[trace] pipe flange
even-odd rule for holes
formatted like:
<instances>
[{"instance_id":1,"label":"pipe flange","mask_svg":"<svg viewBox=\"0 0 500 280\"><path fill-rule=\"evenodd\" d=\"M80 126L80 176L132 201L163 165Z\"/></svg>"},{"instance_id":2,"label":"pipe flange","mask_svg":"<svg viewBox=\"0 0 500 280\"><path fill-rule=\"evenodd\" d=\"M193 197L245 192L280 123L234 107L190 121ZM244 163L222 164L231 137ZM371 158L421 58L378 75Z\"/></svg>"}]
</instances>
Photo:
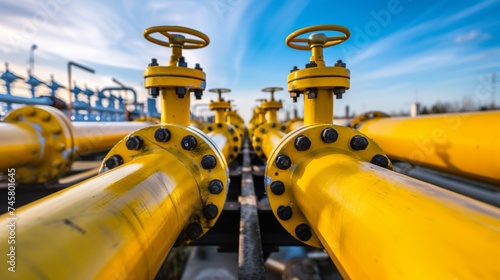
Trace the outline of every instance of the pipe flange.
<instances>
[{"instance_id":1,"label":"pipe flange","mask_svg":"<svg viewBox=\"0 0 500 280\"><path fill-rule=\"evenodd\" d=\"M352 128L357 129L365 122L369 120L380 118L387 118L391 116L381 111L370 111L363 114L357 116L353 118L347 126Z\"/></svg>"},{"instance_id":2,"label":"pipe flange","mask_svg":"<svg viewBox=\"0 0 500 280\"><path fill-rule=\"evenodd\" d=\"M228 162L234 161L239 154L242 144L243 138L240 134L238 129L236 129L233 125L226 123L213 123L205 127L205 131L209 136L217 134L223 135L227 140L225 147L219 147L225 157Z\"/></svg>"},{"instance_id":3,"label":"pipe flange","mask_svg":"<svg viewBox=\"0 0 500 280\"><path fill-rule=\"evenodd\" d=\"M209 137L198 129L174 124L164 124L152 126L138 130L128 135L112 148L103 161L101 166L100 173L104 172L110 169L131 161L138 157L157 152L169 152L182 161L197 183L200 198L200 202L196 207L177 241L178 245L190 243L202 236L214 225L221 213L226 199L229 184L228 167L223 155Z\"/></svg>"},{"instance_id":4,"label":"pipe flange","mask_svg":"<svg viewBox=\"0 0 500 280\"><path fill-rule=\"evenodd\" d=\"M374 141L357 131L348 127L326 124L312 125L299 128L286 135L282 140L279 145L275 147L269 158L265 173L266 190L270 205L274 214L283 227L295 238L308 245L321 248L322 246L317 236L295 201L302 198L295 198L293 194L293 172L301 162L325 153L329 154L336 153L349 155L359 160L374 163L392 170L392 165L386 155Z\"/></svg>"},{"instance_id":5,"label":"pipe flange","mask_svg":"<svg viewBox=\"0 0 500 280\"><path fill-rule=\"evenodd\" d=\"M267 158L265 154L264 155L263 146L262 148L263 143L262 140L264 139L264 135L270 131L270 130L274 130L286 133L287 126L280 123L265 123L263 124L257 124L253 130L251 134L251 143L256 155L262 160L265 161Z\"/></svg>"},{"instance_id":6,"label":"pipe flange","mask_svg":"<svg viewBox=\"0 0 500 280\"><path fill-rule=\"evenodd\" d=\"M68 118L58 109L48 106L27 106L11 111L5 118L5 122L14 124L31 129L37 133L40 140L41 151L30 151L40 155L37 161L25 166L16 168L16 180L23 183L43 183L57 178L66 171L70 170L74 159L74 145L72 131L72 126Z\"/></svg>"}]
</instances>

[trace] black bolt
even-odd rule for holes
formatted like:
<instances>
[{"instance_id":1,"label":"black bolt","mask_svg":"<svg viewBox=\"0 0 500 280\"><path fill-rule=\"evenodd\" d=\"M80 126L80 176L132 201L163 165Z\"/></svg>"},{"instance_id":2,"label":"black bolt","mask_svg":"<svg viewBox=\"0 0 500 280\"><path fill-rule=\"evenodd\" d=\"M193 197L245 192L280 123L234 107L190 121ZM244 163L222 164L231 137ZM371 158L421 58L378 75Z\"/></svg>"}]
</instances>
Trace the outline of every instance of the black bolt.
<instances>
[{"instance_id":1,"label":"black bolt","mask_svg":"<svg viewBox=\"0 0 500 280\"><path fill-rule=\"evenodd\" d=\"M353 137L350 142L350 145L352 149L357 151L366 149L369 143L367 139L364 137L360 135L357 135Z\"/></svg>"},{"instance_id":2,"label":"black bolt","mask_svg":"<svg viewBox=\"0 0 500 280\"><path fill-rule=\"evenodd\" d=\"M293 69L290 70L290 74L291 73L298 70L298 67L296 66L294 66Z\"/></svg>"},{"instance_id":3,"label":"black bolt","mask_svg":"<svg viewBox=\"0 0 500 280\"><path fill-rule=\"evenodd\" d=\"M237 124L235 124L235 128L237 128L238 130L239 126L238 124Z\"/></svg>"},{"instance_id":4,"label":"black bolt","mask_svg":"<svg viewBox=\"0 0 500 280\"><path fill-rule=\"evenodd\" d=\"M105 165L108 169L112 169L121 165L124 163L123 158L119 155L114 155L110 157L105 161Z\"/></svg>"},{"instance_id":5,"label":"black bolt","mask_svg":"<svg viewBox=\"0 0 500 280\"><path fill-rule=\"evenodd\" d=\"M261 151L262 150L261 146L256 146L255 150L257 151Z\"/></svg>"},{"instance_id":6,"label":"black bolt","mask_svg":"<svg viewBox=\"0 0 500 280\"><path fill-rule=\"evenodd\" d=\"M278 217L282 220L289 220L292 216L292 209L290 206L286 206L280 205L277 210Z\"/></svg>"},{"instance_id":7,"label":"black bolt","mask_svg":"<svg viewBox=\"0 0 500 280\"><path fill-rule=\"evenodd\" d=\"M306 241L310 239L312 237L312 233L310 228L308 225L304 224L301 224L296 227L295 232L296 236L302 241Z\"/></svg>"},{"instance_id":8,"label":"black bolt","mask_svg":"<svg viewBox=\"0 0 500 280\"><path fill-rule=\"evenodd\" d=\"M233 139L234 142L236 142L240 139L236 136L234 136Z\"/></svg>"},{"instance_id":9,"label":"black bolt","mask_svg":"<svg viewBox=\"0 0 500 280\"><path fill-rule=\"evenodd\" d=\"M371 163L372 163L381 167L386 168L389 166L389 162L388 158L382 155L378 154L372 158Z\"/></svg>"},{"instance_id":10,"label":"black bolt","mask_svg":"<svg viewBox=\"0 0 500 280\"><path fill-rule=\"evenodd\" d=\"M270 187L273 194L277 195L281 195L283 194L285 190L285 186L283 182L281 181L275 181L271 183L271 187Z\"/></svg>"},{"instance_id":11,"label":"black bolt","mask_svg":"<svg viewBox=\"0 0 500 280\"><path fill-rule=\"evenodd\" d=\"M343 63L342 60L337 60L337 61L334 66L339 67L347 68L346 67L346 63Z\"/></svg>"},{"instance_id":12,"label":"black bolt","mask_svg":"<svg viewBox=\"0 0 500 280\"><path fill-rule=\"evenodd\" d=\"M194 90L195 99L197 100L201 100L202 99L203 91L204 90Z\"/></svg>"},{"instance_id":13,"label":"black bolt","mask_svg":"<svg viewBox=\"0 0 500 280\"><path fill-rule=\"evenodd\" d=\"M276 160L276 164L278 168L284 170L288 169L291 165L291 159L286 155L282 154L278 156Z\"/></svg>"},{"instance_id":14,"label":"black bolt","mask_svg":"<svg viewBox=\"0 0 500 280\"><path fill-rule=\"evenodd\" d=\"M126 146L128 150L141 150L143 147L144 143L143 139L139 136L131 136L127 139L126 144Z\"/></svg>"},{"instance_id":15,"label":"black bolt","mask_svg":"<svg viewBox=\"0 0 500 280\"><path fill-rule=\"evenodd\" d=\"M229 157L230 159L234 159L234 155L232 154L230 154Z\"/></svg>"},{"instance_id":16,"label":"black bolt","mask_svg":"<svg viewBox=\"0 0 500 280\"><path fill-rule=\"evenodd\" d=\"M181 56L178 61L178 66L181 67L187 67L187 62L185 61L185 57Z\"/></svg>"},{"instance_id":17,"label":"black bolt","mask_svg":"<svg viewBox=\"0 0 500 280\"><path fill-rule=\"evenodd\" d=\"M165 128L158 128L155 132L154 137L157 142L168 142L171 138L171 134L169 130Z\"/></svg>"},{"instance_id":18,"label":"black bolt","mask_svg":"<svg viewBox=\"0 0 500 280\"><path fill-rule=\"evenodd\" d=\"M309 99L316 99L317 97L318 92L318 88L310 88L306 89L306 94Z\"/></svg>"},{"instance_id":19,"label":"black bolt","mask_svg":"<svg viewBox=\"0 0 500 280\"><path fill-rule=\"evenodd\" d=\"M220 128L222 128L223 124L222 126L222 123L217 123L217 127Z\"/></svg>"},{"instance_id":20,"label":"black bolt","mask_svg":"<svg viewBox=\"0 0 500 280\"><path fill-rule=\"evenodd\" d=\"M201 163L202 167L205 169L212 169L216 167L217 162L215 157L211 155L206 155L202 158Z\"/></svg>"},{"instance_id":21,"label":"black bolt","mask_svg":"<svg viewBox=\"0 0 500 280\"><path fill-rule=\"evenodd\" d=\"M211 194L218 194L222 192L223 188L223 183L219 180L212 180L209 184L208 189Z\"/></svg>"},{"instance_id":22,"label":"black bolt","mask_svg":"<svg viewBox=\"0 0 500 280\"><path fill-rule=\"evenodd\" d=\"M214 129L210 126L209 125L207 129L210 131L212 131Z\"/></svg>"},{"instance_id":23,"label":"black bolt","mask_svg":"<svg viewBox=\"0 0 500 280\"><path fill-rule=\"evenodd\" d=\"M234 133L234 129L232 127L228 127L228 132L233 133Z\"/></svg>"},{"instance_id":24,"label":"black bolt","mask_svg":"<svg viewBox=\"0 0 500 280\"><path fill-rule=\"evenodd\" d=\"M255 142L259 142L262 140L258 137L256 137L255 140Z\"/></svg>"},{"instance_id":25,"label":"black bolt","mask_svg":"<svg viewBox=\"0 0 500 280\"><path fill-rule=\"evenodd\" d=\"M284 131L286 130L286 126L282 125L284 126L281 126L281 130Z\"/></svg>"},{"instance_id":26,"label":"black bolt","mask_svg":"<svg viewBox=\"0 0 500 280\"><path fill-rule=\"evenodd\" d=\"M195 137L191 135L190 135L183 137L183 139L181 141L181 145L184 150L194 150L197 146L197 141Z\"/></svg>"},{"instance_id":27,"label":"black bolt","mask_svg":"<svg viewBox=\"0 0 500 280\"><path fill-rule=\"evenodd\" d=\"M319 66L313 61L312 61L304 66L306 67L304 68L311 68Z\"/></svg>"},{"instance_id":28,"label":"black bolt","mask_svg":"<svg viewBox=\"0 0 500 280\"><path fill-rule=\"evenodd\" d=\"M218 212L218 208L216 205L212 204L207 204L203 209L203 214L206 219L211 220L215 218L217 216Z\"/></svg>"},{"instance_id":29,"label":"black bolt","mask_svg":"<svg viewBox=\"0 0 500 280\"><path fill-rule=\"evenodd\" d=\"M265 131L264 127L263 129L262 127L259 131L262 133L266 132Z\"/></svg>"},{"instance_id":30,"label":"black bolt","mask_svg":"<svg viewBox=\"0 0 500 280\"><path fill-rule=\"evenodd\" d=\"M176 93L179 99L180 97L181 99L184 98L185 94L186 96L187 91L185 87L176 87Z\"/></svg>"},{"instance_id":31,"label":"black bolt","mask_svg":"<svg viewBox=\"0 0 500 280\"><path fill-rule=\"evenodd\" d=\"M195 65L195 69L202 71L203 71L203 69L199 63L196 63Z\"/></svg>"},{"instance_id":32,"label":"black bolt","mask_svg":"<svg viewBox=\"0 0 500 280\"><path fill-rule=\"evenodd\" d=\"M202 228L200 224L196 222L193 222L188 225L185 230L187 235L190 240L194 240L198 238L202 233Z\"/></svg>"},{"instance_id":33,"label":"black bolt","mask_svg":"<svg viewBox=\"0 0 500 280\"><path fill-rule=\"evenodd\" d=\"M272 123L270 126L273 128L277 127L276 126L276 123Z\"/></svg>"},{"instance_id":34,"label":"black bolt","mask_svg":"<svg viewBox=\"0 0 500 280\"><path fill-rule=\"evenodd\" d=\"M156 58L152 58L151 61L151 63L147 66L158 66L159 65Z\"/></svg>"},{"instance_id":35,"label":"black bolt","mask_svg":"<svg viewBox=\"0 0 500 280\"><path fill-rule=\"evenodd\" d=\"M322 131L321 135L321 139L326 143L332 143L338 140L338 133L335 129L331 128L326 128Z\"/></svg>"},{"instance_id":36,"label":"black bolt","mask_svg":"<svg viewBox=\"0 0 500 280\"><path fill-rule=\"evenodd\" d=\"M160 92L160 91L159 87L153 87L149 88L149 95L151 95L151 97L156 98L159 96Z\"/></svg>"},{"instance_id":37,"label":"black bolt","mask_svg":"<svg viewBox=\"0 0 500 280\"><path fill-rule=\"evenodd\" d=\"M233 149L234 152L238 152L239 151L239 147L238 146L234 146Z\"/></svg>"},{"instance_id":38,"label":"black bolt","mask_svg":"<svg viewBox=\"0 0 500 280\"><path fill-rule=\"evenodd\" d=\"M311 142L309 138L306 136L300 135L302 136L298 136L295 140L295 144L294 142L295 148L299 151L304 151L308 150L311 146Z\"/></svg>"}]
</instances>

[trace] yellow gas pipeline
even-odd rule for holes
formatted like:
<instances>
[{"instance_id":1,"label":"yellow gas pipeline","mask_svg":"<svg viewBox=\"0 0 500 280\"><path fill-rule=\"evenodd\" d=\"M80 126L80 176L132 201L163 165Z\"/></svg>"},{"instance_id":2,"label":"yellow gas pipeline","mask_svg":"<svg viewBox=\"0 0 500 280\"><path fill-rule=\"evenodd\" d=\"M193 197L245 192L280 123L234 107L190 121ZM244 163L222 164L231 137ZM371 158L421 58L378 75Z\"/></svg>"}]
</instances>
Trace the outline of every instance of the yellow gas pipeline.
<instances>
[{"instance_id":1,"label":"yellow gas pipeline","mask_svg":"<svg viewBox=\"0 0 500 280\"><path fill-rule=\"evenodd\" d=\"M57 177L70 169L73 162L77 156L108 150L126 135L135 130L145 127L150 123L138 122L103 122L75 122L71 123L67 117L59 110L48 106L26 106L10 112L5 118L4 123L0 123L0 130L2 134L0 141L0 153L4 159L0 162L0 169L3 173L8 168L16 168L17 181L25 183L42 183Z\"/></svg>"},{"instance_id":2,"label":"yellow gas pipeline","mask_svg":"<svg viewBox=\"0 0 500 280\"><path fill-rule=\"evenodd\" d=\"M265 116L263 123L259 123L254 126L251 135L252 145L257 156L263 160L267 159L273 149L285 135L286 126L278 122L277 117L277 111L282 108L282 102L274 99L274 93L283 89L279 87L267 87L262 89L263 92L269 92L270 96L269 100L265 99L260 99L261 105L258 111L260 121L262 119L261 115Z\"/></svg>"},{"instance_id":3,"label":"yellow gas pipeline","mask_svg":"<svg viewBox=\"0 0 500 280\"><path fill-rule=\"evenodd\" d=\"M13 215L6 214L0 217L3 225L12 218L17 219L16 260L18 267L15 276L19 279L45 278L50 279L153 279L174 242L180 244L189 243L206 233L215 223L223 207L228 186L227 163L211 138L197 129L185 126L185 117L176 113L190 113L181 108L173 115L170 110L176 107L189 106L189 102L183 102L179 105L166 102L162 110L162 120L167 122L133 132L115 146L106 157L101 168L102 174L79 184L21 208ZM185 43L199 42L171 32L180 32L196 35L200 32L181 27L163 26L145 30L146 39L153 32L159 32L168 37L175 54L179 54ZM168 75L160 76L148 81L151 65L145 74L147 87L162 87L161 95L176 93L175 87L180 85L188 88L190 81L177 81ZM1 227L0 238L7 240L10 233L8 227ZM9 279L11 272L4 269L0 271L0 279ZM185 68L186 72L179 71L185 78L191 69ZM2 245L2 254L11 249ZM188 100L191 89L182 97Z\"/></svg>"},{"instance_id":4,"label":"yellow gas pipeline","mask_svg":"<svg viewBox=\"0 0 500 280\"><path fill-rule=\"evenodd\" d=\"M312 67L292 72L288 78L290 95L295 98L304 93L305 105L305 126L286 135L271 153L266 168L266 188L271 208L278 220L292 236L311 246L324 247L345 278L364 279L416 279L429 278L444 279L465 278L496 279L500 277L500 268L495 262L500 256L497 243L500 237L500 210L474 200L393 172L391 162L375 142L358 131L342 126L332 125L333 107L333 95L340 96L349 86L349 73L342 62L337 62L334 67L325 67L321 51L323 47L340 43L349 37L349 31L345 28L331 25L303 28L287 37L287 44L292 47L302 49L312 48L313 54L311 61ZM323 34L313 34L307 39L295 39L301 34L321 30L341 31L343 36L328 37ZM295 43L308 43L308 48ZM332 74L330 81L323 80Z\"/></svg>"},{"instance_id":5,"label":"yellow gas pipeline","mask_svg":"<svg viewBox=\"0 0 500 280\"><path fill-rule=\"evenodd\" d=\"M206 131L209 136L214 140L228 162L234 160L238 155L240 151L243 139L237 129L231 124L226 121L226 113L231 107L230 102L223 99L221 94L230 92L230 89L217 88L208 90L218 94L218 99L215 101L211 101L209 105L210 110L215 111L215 123L207 126Z\"/></svg>"},{"instance_id":6,"label":"yellow gas pipeline","mask_svg":"<svg viewBox=\"0 0 500 280\"><path fill-rule=\"evenodd\" d=\"M500 131L491 127L500 117L500 111L483 112L433 115L416 117L382 118L375 118L359 124L359 131L374 139L393 160L403 160L415 164L494 184L500 186Z\"/></svg>"}]
</instances>

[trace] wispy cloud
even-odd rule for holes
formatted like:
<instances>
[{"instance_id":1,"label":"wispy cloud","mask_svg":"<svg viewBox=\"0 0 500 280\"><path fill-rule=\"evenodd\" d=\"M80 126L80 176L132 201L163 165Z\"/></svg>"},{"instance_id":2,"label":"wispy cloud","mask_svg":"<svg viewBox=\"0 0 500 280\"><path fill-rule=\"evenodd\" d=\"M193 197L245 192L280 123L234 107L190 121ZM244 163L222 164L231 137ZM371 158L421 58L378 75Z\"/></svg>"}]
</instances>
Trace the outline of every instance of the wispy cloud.
<instances>
[{"instance_id":1,"label":"wispy cloud","mask_svg":"<svg viewBox=\"0 0 500 280\"><path fill-rule=\"evenodd\" d=\"M477 40L482 41L487 40L491 38L491 35L487 33L483 33L477 30L471 30L470 32L456 36L455 41L455 43L462 43L474 40Z\"/></svg>"}]
</instances>

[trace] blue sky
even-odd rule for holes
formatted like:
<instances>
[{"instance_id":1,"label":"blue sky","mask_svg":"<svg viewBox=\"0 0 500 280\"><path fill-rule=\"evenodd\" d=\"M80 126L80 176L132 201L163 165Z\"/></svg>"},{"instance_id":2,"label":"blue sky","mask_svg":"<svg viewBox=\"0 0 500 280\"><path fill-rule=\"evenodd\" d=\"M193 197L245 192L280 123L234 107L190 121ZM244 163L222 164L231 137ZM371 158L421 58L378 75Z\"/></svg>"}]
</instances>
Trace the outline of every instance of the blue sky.
<instances>
[{"instance_id":1,"label":"blue sky","mask_svg":"<svg viewBox=\"0 0 500 280\"><path fill-rule=\"evenodd\" d=\"M87 85L91 88L111 86L113 77L130 86L135 87L144 100L147 92L142 88L143 70L153 56L163 65L168 61L169 50L146 41L141 34L145 28L158 25L180 25L200 30L210 37L211 43L205 49L184 51L190 68L200 62L207 75L207 88L226 87L234 90L228 98L233 99L242 115L248 120L256 99L267 96L259 90L268 86L286 87L288 71L295 65L303 68L310 56L309 52L289 49L284 42L286 36L296 29L315 24L335 24L345 26L351 30L351 38L343 44L325 50L326 65L331 65L338 59L343 59L351 71L351 88L342 100L336 100L335 107L338 116L348 104L356 114L371 110L382 110L388 112L409 111L410 104L417 100L425 105L439 101L454 101L485 105L491 102L491 74L500 70L500 1L424 1L412 0L368 1L295 0L285 1L258 0L191 0L149 1L45 0L39 1L17 0L0 0L0 62L9 62L13 71L22 76L27 75L29 47L37 43L35 73L41 80L48 80L52 72L60 83L67 84L66 63L71 60L96 69L96 75L74 70L74 78L80 86ZM286 91L276 95L285 101L285 108L302 107L302 100L293 105ZM19 83L15 90L25 92L25 85ZM205 92L203 103L215 96Z\"/></svg>"}]
</instances>

